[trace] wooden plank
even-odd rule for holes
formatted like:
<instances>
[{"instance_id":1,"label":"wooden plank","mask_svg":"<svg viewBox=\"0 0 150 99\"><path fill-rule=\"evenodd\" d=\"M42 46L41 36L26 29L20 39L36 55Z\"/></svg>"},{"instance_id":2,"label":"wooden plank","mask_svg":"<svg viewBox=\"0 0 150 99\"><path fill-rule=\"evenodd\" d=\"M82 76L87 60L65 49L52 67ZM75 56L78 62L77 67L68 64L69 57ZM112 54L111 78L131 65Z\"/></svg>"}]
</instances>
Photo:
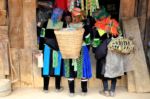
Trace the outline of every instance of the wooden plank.
<instances>
[{"instance_id":1,"label":"wooden plank","mask_svg":"<svg viewBox=\"0 0 150 99\"><path fill-rule=\"evenodd\" d=\"M150 79L148 70L146 62L145 55L143 48L142 39L141 41L141 36L140 32L137 18L133 18L128 20L123 20L123 27L125 31L126 37L132 37L135 45L135 49L136 49L134 53L134 55L131 62L132 62L133 67L134 71L134 76L135 84L136 92L150 92Z\"/></svg>"},{"instance_id":2,"label":"wooden plank","mask_svg":"<svg viewBox=\"0 0 150 99\"><path fill-rule=\"evenodd\" d=\"M19 56L20 50L16 48L11 48L10 51L11 56L12 60L12 63L14 67L17 74L18 75L14 75L14 73L12 71L11 73L11 77L13 74L15 77L16 78L17 76L18 80L18 81L13 84L13 89L18 88L22 87L21 86L21 82L20 71L20 63L19 65L20 61L19 63L20 59Z\"/></svg>"},{"instance_id":3,"label":"wooden plank","mask_svg":"<svg viewBox=\"0 0 150 99\"><path fill-rule=\"evenodd\" d=\"M120 0L120 18L125 18L123 17L128 18L129 18L134 16L135 6L135 1L137 0Z\"/></svg>"},{"instance_id":4,"label":"wooden plank","mask_svg":"<svg viewBox=\"0 0 150 99\"><path fill-rule=\"evenodd\" d=\"M15 48L24 48L24 37L23 33L22 20L22 8L23 10L22 5L22 1L24 0L8 0L9 17L9 36L11 49L12 47Z\"/></svg>"},{"instance_id":5,"label":"wooden plank","mask_svg":"<svg viewBox=\"0 0 150 99\"><path fill-rule=\"evenodd\" d=\"M40 69L37 65L37 58L36 57L37 51L33 51L33 57L32 55L33 60L32 58L33 62L33 75L34 83L34 87L39 88L37 87L42 87L43 85L43 79L41 73L41 67Z\"/></svg>"},{"instance_id":6,"label":"wooden plank","mask_svg":"<svg viewBox=\"0 0 150 99\"><path fill-rule=\"evenodd\" d=\"M20 57L19 55L20 61L20 68L21 82L21 87L33 87L34 86L33 83L34 85L33 80L33 75L32 60L32 50L28 49L20 49L20 54L19 52Z\"/></svg>"},{"instance_id":7,"label":"wooden plank","mask_svg":"<svg viewBox=\"0 0 150 99\"><path fill-rule=\"evenodd\" d=\"M0 10L0 26L2 26L6 25L7 20L6 15L6 10Z\"/></svg>"},{"instance_id":8,"label":"wooden plank","mask_svg":"<svg viewBox=\"0 0 150 99\"><path fill-rule=\"evenodd\" d=\"M4 42L8 42L9 41L8 38L8 26L0 26L0 42L3 41Z\"/></svg>"},{"instance_id":9,"label":"wooden plank","mask_svg":"<svg viewBox=\"0 0 150 99\"><path fill-rule=\"evenodd\" d=\"M127 80L128 78L127 82L128 84L127 83L128 89L128 91L131 92L136 92L136 88L135 84L134 75L133 71L129 72L127 74Z\"/></svg>"},{"instance_id":10,"label":"wooden plank","mask_svg":"<svg viewBox=\"0 0 150 99\"><path fill-rule=\"evenodd\" d=\"M23 25L24 41L25 41L24 44L24 48L38 49L37 48L37 38L36 23L36 0L23 0Z\"/></svg>"},{"instance_id":11,"label":"wooden plank","mask_svg":"<svg viewBox=\"0 0 150 99\"><path fill-rule=\"evenodd\" d=\"M0 50L0 78L4 78L4 64L2 59L2 53L1 50ZM1 46L0 46L0 49L1 49ZM1 44L0 44L1 45Z\"/></svg>"},{"instance_id":12,"label":"wooden plank","mask_svg":"<svg viewBox=\"0 0 150 99\"><path fill-rule=\"evenodd\" d=\"M146 23L147 15L147 1L149 0L138 0L138 4L137 9L138 7L137 12L138 12L137 15L139 23L139 27L140 27L142 42L143 40L144 42L145 37ZM144 45L144 49L145 49L145 45ZM144 43L143 41L143 45Z\"/></svg>"},{"instance_id":13,"label":"wooden plank","mask_svg":"<svg viewBox=\"0 0 150 99\"><path fill-rule=\"evenodd\" d=\"M8 54L8 48L7 43L9 42L0 42L0 50L1 56L0 54L1 60L3 62L2 65L3 63L4 75L9 75L9 67Z\"/></svg>"},{"instance_id":14,"label":"wooden plank","mask_svg":"<svg viewBox=\"0 0 150 99\"><path fill-rule=\"evenodd\" d=\"M150 42L150 29L149 26L150 26L150 0L149 0L149 2L148 2L148 9L147 10L146 32L145 32L145 40L144 41L145 42L144 45L145 45L145 51L146 51L146 55L148 53L148 46L147 45L148 45L148 42ZM150 72L150 58L148 59L148 57L147 58L148 61L147 62L148 62L148 66L149 66L149 72ZM147 56L149 56L147 55Z\"/></svg>"},{"instance_id":15,"label":"wooden plank","mask_svg":"<svg viewBox=\"0 0 150 99\"><path fill-rule=\"evenodd\" d=\"M0 9L5 10L6 8L6 0L0 0Z\"/></svg>"}]
</instances>

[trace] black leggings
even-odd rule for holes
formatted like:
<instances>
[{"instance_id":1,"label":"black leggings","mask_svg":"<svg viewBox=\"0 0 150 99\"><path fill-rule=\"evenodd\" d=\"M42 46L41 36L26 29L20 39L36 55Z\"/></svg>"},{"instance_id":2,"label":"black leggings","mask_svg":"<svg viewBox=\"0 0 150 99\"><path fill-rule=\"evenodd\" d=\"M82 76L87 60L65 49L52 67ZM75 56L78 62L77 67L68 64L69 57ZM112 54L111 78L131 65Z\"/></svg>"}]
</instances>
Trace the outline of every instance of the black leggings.
<instances>
[{"instance_id":1,"label":"black leggings","mask_svg":"<svg viewBox=\"0 0 150 99\"><path fill-rule=\"evenodd\" d=\"M75 93L75 80L68 80L69 89L70 93ZM87 93L88 89L87 91L87 81L85 81L81 80L81 86L82 92L83 92Z\"/></svg>"},{"instance_id":2,"label":"black leggings","mask_svg":"<svg viewBox=\"0 0 150 99\"><path fill-rule=\"evenodd\" d=\"M56 89L60 89L61 77L62 76L55 76L55 87ZM44 85L43 89L46 90L48 90L50 77L43 77Z\"/></svg>"}]
</instances>

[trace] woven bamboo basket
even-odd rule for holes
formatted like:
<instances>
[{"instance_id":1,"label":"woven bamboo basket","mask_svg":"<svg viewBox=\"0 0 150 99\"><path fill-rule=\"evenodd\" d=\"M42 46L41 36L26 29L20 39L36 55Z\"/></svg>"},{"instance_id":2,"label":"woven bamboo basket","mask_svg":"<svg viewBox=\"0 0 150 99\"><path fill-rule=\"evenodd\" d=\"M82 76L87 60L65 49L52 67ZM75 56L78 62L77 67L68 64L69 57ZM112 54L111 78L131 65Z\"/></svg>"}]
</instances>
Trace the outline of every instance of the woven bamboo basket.
<instances>
[{"instance_id":1,"label":"woven bamboo basket","mask_svg":"<svg viewBox=\"0 0 150 99\"><path fill-rule=\"evenodd\" d=\"M134 49L134 45L132 41L126 38L118 38L114 39L109 43L108 48L109 50L119 52L117 53L123 54L127 54L131 53Z\"/></svg>"},{"instance_id":2,"label":"woven bamboo basket","mask_svg":"<svg viewBox=\"0 0 150 99\"><path fill-rule=\"evenodd\" d=\"M84 29L80 29L82 28L78 29L64 29L55 31L55 33L59 47L61 53L63 58L66 59L75 59L79 57L80 56L80 52L82 45L83 39L82 41L83 37Z\"/></svg>"}]
</instances>

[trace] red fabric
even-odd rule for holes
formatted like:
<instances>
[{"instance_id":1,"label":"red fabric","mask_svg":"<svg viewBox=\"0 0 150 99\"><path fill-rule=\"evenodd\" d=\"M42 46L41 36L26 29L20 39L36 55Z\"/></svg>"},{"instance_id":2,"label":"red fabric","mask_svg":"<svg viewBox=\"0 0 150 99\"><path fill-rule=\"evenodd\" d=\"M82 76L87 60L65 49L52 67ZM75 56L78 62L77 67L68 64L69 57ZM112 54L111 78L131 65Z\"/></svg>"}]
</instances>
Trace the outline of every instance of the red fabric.
<instances>
[{"instance_id":1,"label":"red fabric","mask_svg":"<svg viewBox=\"0 0 150 99\"><path fill-rule=\"evenodd\" d=\"M117 28L113 26L111 28L111 33L113 36L117 36L118 34Z\"/></svg>"},{"instance_id":2,"label":"red fabric","mask_svg":"<svg viewBox=\"0 0 150 99\"><path fill-rule=\"evenodd\" d=\"M55 0L55 3L56 7L60 8L66 11L67 9L68 4L68 0Z\"/></svg>"},{"instance_id":3,"label":"red fabric","mask_svg":"<svg viewBox=\"0 0 150 99\"><path fill-rule=\"evenodd\" d=\"M105 18L104 19L99 21L100 20L96 21L95 26L96 27L108 32L110 32L113 36L117 36L119 34L118 31L119 24L116 20L112 19L111 20L109 17ZM111 27L110 25L111 23Z\"/></svg>"}]
</instances>

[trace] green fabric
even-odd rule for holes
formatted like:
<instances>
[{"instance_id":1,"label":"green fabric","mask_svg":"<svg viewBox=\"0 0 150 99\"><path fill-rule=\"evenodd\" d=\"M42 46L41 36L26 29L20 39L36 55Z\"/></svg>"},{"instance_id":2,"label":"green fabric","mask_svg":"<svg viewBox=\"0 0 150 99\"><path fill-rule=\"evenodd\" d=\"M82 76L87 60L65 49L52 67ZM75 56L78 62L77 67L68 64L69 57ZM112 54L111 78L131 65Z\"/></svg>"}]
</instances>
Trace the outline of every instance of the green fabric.
<instances>
[{"instance_id":1,"label":"green fabric","mask_svg":"<svg viewBox=\"0 0 150 99\"><path fill-rule=\"evenodd\" d=\"M53 55L53 66L54 68L58 66L58 52L53 50L52 55L53 53L52 57Z\"/></svg>"},{"instance_id":2,"label":"green fabric","mask_svg":"<svg viewBox=\"0 0 150 99\"><path fill-rule=\"evenodd\" d=\"M91 37L90 33L85 37L85 41L86 45L90 45L91 41Z\"/></svg>"},{"instance_id":3,"label":"green fabric","mask_svg":"<svg viewBox=\"0 0 150 99\"><path fill-rule=\"evenodd\" d=\"M105 7L101 7L103 8L98 12L98 16L97 14L93 16L95 17L93 18L100 19L104 17L108 17L109 15L110 14L106 11Z\"/></svg>"},{"instance_id":4,"label":"green fabric","mask_svg":"<svg viewBox=\"0 0 150 99\"><path fill-rule=\"evenodd\" d=\"M54 26L53 24L50 18L48 21L47 29L62 29L63 25L63 22L57 22Z\"/></svg>"},{"instance_id":5,"label":"green fabric","mask_svg":"<svg viewBox=\"0 0 150 99\"><path fill-rule=\"evenodd\" d=\"M41 30L40 37L45 37L45 28L42 28Z\"/></svg>"},{"instance_id":6,"label":"green fabric","mask_svg":"<svg viewBox=\"0 0 150 99\"><path fill-rule=\"evenodd\" d=\"M101 44L101 40L99 38L95 38L92 43L92 47L97 47Z\"/></svg>"},{"instance_id":7,"label":"green fabric","mask_svg":"<svg viewBox=\"0 0 150 99\"><path fill-rule=\"evenodd\" d=\"M77 63L76 59L72 59L72 66L74 66L74 71L77 71Z\"/></svg>"},{"instance_id":8,"label":"green fabric","mask_svg":"<svg viewBox=\"0 0 150 99\"><path fill-rule=\"evenodd\" d=\"M82 48L81 50L81 54L79 58L77 60L76 58L77 64L77 78L82 78L82 62L83 64L82 59L83 57L82 52Z\"/></svg>"},{"instance_id":9,"label":"green fabric","mask_svg":"<svg viewBox=\"0 0 150 99\"><path fill-rule=\"evenodd\" d=\"M69 59L64 59L65 72L65 77L68 77L66 78L70 77L70 68L69 63Z\"/></svg>"}]
</instances>

